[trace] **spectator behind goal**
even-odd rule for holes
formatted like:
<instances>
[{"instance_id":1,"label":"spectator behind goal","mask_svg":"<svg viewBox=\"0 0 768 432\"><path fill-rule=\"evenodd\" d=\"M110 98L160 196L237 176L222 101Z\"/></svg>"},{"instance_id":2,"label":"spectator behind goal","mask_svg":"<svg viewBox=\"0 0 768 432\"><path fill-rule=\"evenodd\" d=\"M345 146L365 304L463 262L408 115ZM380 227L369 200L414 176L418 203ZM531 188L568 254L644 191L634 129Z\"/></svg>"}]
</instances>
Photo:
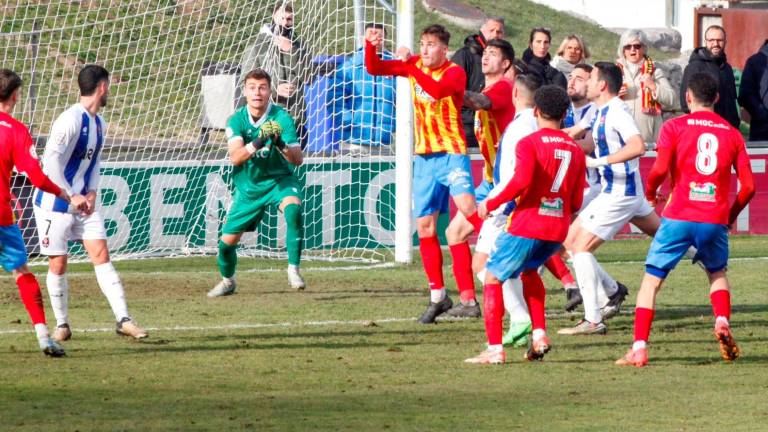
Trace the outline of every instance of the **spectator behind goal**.
<instances>
[{"instance_id":1,"label":"spectator behind goal","mask_svg":"<svg viewBox=\"0 0 768 432\"><path fill-rule=\"evenodd\" d=\"M332 110L333 127L341 130L341 139L347 151L366 153L370 151L377 153L389 153L395 127L395 79L390 76L371 76L365 69L365 48L360 48L344 61L334 74L331 87L326 94L326 105ZM387 36L383 25L378 23L366 23L364 36L377 35L383 39ZM393 54L379 45L376 50L383 60L394 60Z\"/></svg>"}]
</instances>

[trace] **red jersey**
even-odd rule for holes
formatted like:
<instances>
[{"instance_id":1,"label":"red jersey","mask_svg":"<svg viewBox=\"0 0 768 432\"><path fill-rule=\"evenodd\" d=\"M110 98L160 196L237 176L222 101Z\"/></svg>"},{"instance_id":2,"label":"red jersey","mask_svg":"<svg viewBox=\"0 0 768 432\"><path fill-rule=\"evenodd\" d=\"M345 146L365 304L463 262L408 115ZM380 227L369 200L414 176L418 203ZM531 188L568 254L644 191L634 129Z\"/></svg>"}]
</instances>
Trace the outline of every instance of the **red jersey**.
<instances>
[{"instance_id":1,"label":"red jersey","mask_svg":"<svg viewBox=\"0 0 768 432\"><path fill-rule=\"evenodd\" d=\"M366 40L365 62L368 73L372 75L391 75L407 77L411 84L414 109L414 150L416 154L448 153L455 154L466 154L466 141L460 111L463 105L466 74L461 67L449 61L434 70L423 66L420 56L412 56L407 61L395 60L381 60L376 52L375 47Z\"/></svg>"},{"instance_id":2,"label":"red jersey","mask_svg":"<svg viewBox=\"0 0 768 432\"><path fill-rule=\"evenodd\" d=\"M32 139L26 126L6 113L0 111L0 226L12 225L15 221L11 205L10 178L15 165L18 172L26 174L34 186L56 195L61 193L59 187L51 182L43 173L36 157Z\"/></svg>"},{"instance_id":3,"label":"red jersey","mask_svg":"<svg viewBox=\"0 0 768 432\"><path fill-rule=\"evenodd\" d=\"M729 194L731 186L731 167L735 167L737 172L746 171L751 175L751 168L744 141L739 131L717 114L706 111L699 111L667 121L662 127L657 144L658 157L649 177L646 193L649 198L654 197L667 172L670 172L672 191L662 215L668 218L686 221L721 224L729 224Z\"/></svg>"},{"instance_id":4,"label":"red jersey","mask_svg":"<svg viewBox=\"0 0 768 432\"><path fill-rule=\"evenodd\" d=\"M558 242L565 240L571 220L572 214L580 209L583 199L583 190L586 186L585 176L586 162L584 151L568 135L559 130L544 128L529 135L519 141L516 148L516 162L514 176L500 194L488 200L486 205L489 212L516 198L517 204L508 221L507 230L510 234L521 237Z\"/></svg>"},{"instance_id":5,"label":"red jersey","mask_svg":"<svg viewBox=\"0 0 768 432\"><path fill-rule=\"evenodd\" d=\"M491 105L490 110L476 110L474 131L478 142L480 151L484 159L484 179L493 185L493 173L497 150L503 133L515 116L515 108L512 102L512 95L514 82L503 76L500 80L483 90L483 94L490 99Z\"/></svg>"}]
</instances>

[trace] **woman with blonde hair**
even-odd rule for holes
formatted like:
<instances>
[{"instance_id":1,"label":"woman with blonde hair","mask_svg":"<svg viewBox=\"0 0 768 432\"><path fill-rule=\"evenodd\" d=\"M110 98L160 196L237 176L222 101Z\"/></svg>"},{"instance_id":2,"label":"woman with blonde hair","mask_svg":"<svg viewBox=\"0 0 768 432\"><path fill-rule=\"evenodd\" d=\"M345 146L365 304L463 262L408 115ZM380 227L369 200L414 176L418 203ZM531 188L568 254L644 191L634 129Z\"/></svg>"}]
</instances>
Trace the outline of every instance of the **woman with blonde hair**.
<instances>
[{"instance_id":1,"label":"woman with blonde hair","mask_svg":"<svg viewBox=\"0 0 768 432\"><path fill-rule=\"evenodd\" d=\"M648 42L647 37L642 30L630 29L621 35L620 41L617 52L618 56L617 65L622 69L623 83L619 95L626 103L636 122L644 141L648 144L656 141L662 122L662 111L674 109L676 105L676 94L665 73L647 54Z\"/></svg>"},{"instance_id":2,"label":"woman with blonde hair","mask_svg":"<svg viewBox=\"0 0 768 432\"><path fill-rule=\"evenodd\" d=\"M590 56L590 51L583 39L579 35L572 34L565 37L558 49L555 56L551 61L550 65L561 72L568 77L576 65L581 63L585 63Z\"/></svg>"}]
</instances>

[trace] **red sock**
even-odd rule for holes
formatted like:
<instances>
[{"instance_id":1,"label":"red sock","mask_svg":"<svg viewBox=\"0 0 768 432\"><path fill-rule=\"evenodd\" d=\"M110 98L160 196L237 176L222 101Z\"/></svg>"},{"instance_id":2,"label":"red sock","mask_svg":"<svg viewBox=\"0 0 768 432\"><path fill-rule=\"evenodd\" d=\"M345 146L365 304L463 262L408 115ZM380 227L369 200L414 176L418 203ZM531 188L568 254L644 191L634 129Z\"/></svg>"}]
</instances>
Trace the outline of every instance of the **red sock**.
<instances>
[{"instance_id":1,"label":"red sock","mask_svg":"<svg viewBox=\"0 0 768 432\"><path fill-rule=\"evenodd\" d=\"M483 298L484 302L483 307L483 311L486 333L489 345L498 345L502 344L502 338L504 309L502 287L501 283L484 284Z\"/></svg>"},{"instance_id":2,"label":"red sock","mask_svg":"<svg viewBox=\"0 0 768 432\"><path fill-rule=\"evenodd\" d=\"M728 290L718 290L711 293L710 296L712 306L714 314L716 318L720 316L724 317L730 321L731 304L730 299L730 294Z\"/></svg>"},{"instance_id":3,"label":"red sock","mask_svg":"<svg viewBox=\"0 0 768 432\"><path fill-rule=\"evenodd\" d=\"M474 278L471 265L472 257L470 248L468 242L464 242L453 245L449 245L449 249L453 260L452 267L453 273L456 280L461 300L466 302L475 299L475 291Z\"/></svg>"},{"instance_id":4,"label":"red sock","mask_svg":"<svg viewBox=\"0 0 768 432\"><path fill-rule=\"evenodd\" d=\"M561 281L564 286L575 284L575 281L569 269L562 258L559 254L554 254L544 263L545 267L558 279Z\"/></svg>"},{"instance_id":5,"label":"red sock","mask_svg":"<svg viewBox=\"0 0 768 432\"><path fill-rule=\"evenodd\" d=\"M419 238L420 249L423 265L428 281L430 289L440 289L445 288L442 271L443 259L441 247L437 235L432 237L427 237Z\"/></svg>"},{"instance_id":6,"label":"red sock","mask_svg":"<svg viewBox=\"0 0 768 432\"><path fill-rule=\"evenodd\" d=\"M483 223L483 220L478 216L477 211L474 211L473 213L467 216L466 215L467 222L468 221L473 225L475 234L479 234L481 228Z\"/></svg>"},{"instance_id":7,"label":"red sock","mask_svg":"<svg viewBox=\"0 0 768 432\"><path fill-rule=\"evenodd\" d=\"M647 342L648 340L655 311L652 309L637 307L635 310L634 335L634 341L642 341Z\"/></svg>"},{"instance_id":8,"label":"red sock","mask_svg":"<svg viewBox=\"0 0 768 432\"><path fill-rule=\"evenodd\" d=\"M546 330L545 311L545 298L546 292L541 278L536 270L530 270L522 273L521 278L523 285L523 294L529 309L532 325L532 329L539 329Z\"/></svg>"},{"instance_id":9,"label":"red sock","mask_svg":"<svg viewBox=\"0 0 768 432\"><path fill-rule=\"evenodd\" d=\"M44 324L46 323L41 291L38 283L34 275L30 273L20 275L16 280L21 298L30 317L33 324Z\"/></svg>"}]
</instances>

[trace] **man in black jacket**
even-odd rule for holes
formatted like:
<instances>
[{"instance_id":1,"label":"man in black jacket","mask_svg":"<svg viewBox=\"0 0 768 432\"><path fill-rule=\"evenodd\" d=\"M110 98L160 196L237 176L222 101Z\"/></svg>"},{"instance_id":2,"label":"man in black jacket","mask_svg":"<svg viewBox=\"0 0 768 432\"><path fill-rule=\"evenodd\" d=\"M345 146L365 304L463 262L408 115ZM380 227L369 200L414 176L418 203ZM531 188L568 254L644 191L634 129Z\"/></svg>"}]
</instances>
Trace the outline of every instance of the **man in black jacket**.
<instances>
[{"instance_id":1,"label":"man in black jacket","mask_svg":"<svg viewBox=\"0 0 768 432\"><path fill-rule=\"evenodd\" d=\"M464 46L456 51L450 60L464 69L467 77L466 90L474 92L481 92L485 86L485 81L481 66L483 52L488 41L495 39L502 39L504 36L504 19L500 17L488 17L481 27L479 34L473 34L467 37L464 42ZM468 147L478 148L478 144L474 132L474 121L475 111L464 106L462 109L462 121Z\"/></svg>"},{"instance_id":2,"label":"man in black jacket","mask_svg":"<svg viewBox=\"0 0 768 432\"><path fill-rule=\"evenodd\" d=\"M694 74L700 72L707 73L717 80L719 84L719 98L714 107L715 112L725 119L733 126L738 128L740 124L737 102L737 95L734 75L732 67L727 61L725 52L726 40L726 32L721 26L712 25L704 32L705 46L697 48L691 54L689 62L684 71L680 89L680 101L682 110L689 114L689 110L685 98L685 93L690 77Z\"/></svg>"},{"instance_id":3,"label":"man in black jacket","mask_svg":"<svg viewBox=\"0 0 768 432\"><path fill-rule=\"evenodd\" d=\"M768 41L767 39L758 52L750 57L747 61L743 71L740 87L739 100L740 105L748 112L751 117L749 139L751 141L768 141Z\"/></svg>"}]
</instances>

